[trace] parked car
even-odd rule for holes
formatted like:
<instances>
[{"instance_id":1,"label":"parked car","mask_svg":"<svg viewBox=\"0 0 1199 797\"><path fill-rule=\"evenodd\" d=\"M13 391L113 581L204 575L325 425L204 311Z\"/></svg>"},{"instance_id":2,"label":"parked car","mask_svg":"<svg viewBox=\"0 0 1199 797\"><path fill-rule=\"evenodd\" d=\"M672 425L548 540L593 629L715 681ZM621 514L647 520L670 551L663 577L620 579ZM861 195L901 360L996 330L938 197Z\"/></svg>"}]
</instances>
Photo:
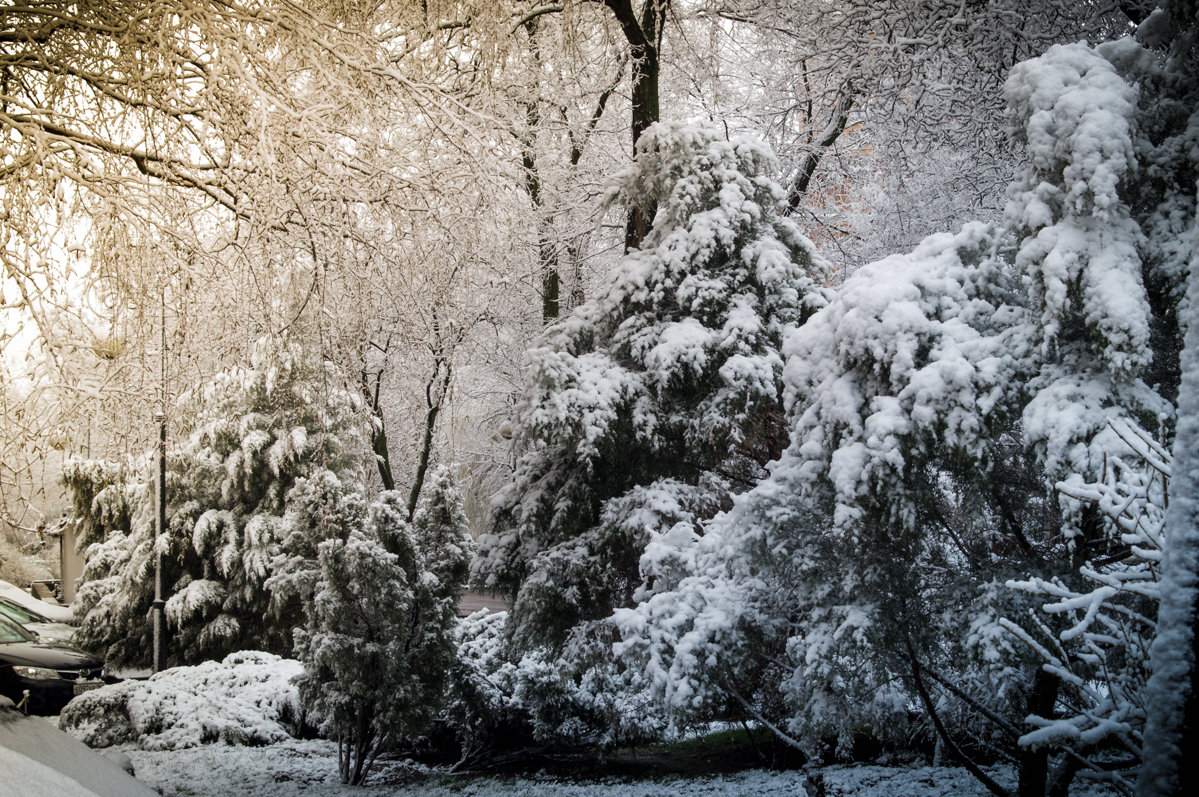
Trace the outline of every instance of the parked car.
<instances>
[{"instance_id":1,"label":"parked car","mask_svg":"<svg viewBox=\"0 0 1199 797\"><path fill-rule=\"evenodd\" d=\"M38 714L53 714L59 712L74 696L103 685L103 660L71 646L42 640L16 622L0 614L0 693L10 699L27 713ZM28 701L22 704L27 690Z\"/></svg>"},{"instance_id":2,"label":"parked car","mask_svg":"<svg viewBox=\"0 0 1199 797\"><path fill-rule=\"evenodd\" d=\"M0 597L0 614L7 617L45 640L70 644L74 639L75 627L62 623L53 621L44 615L34 610L21 605L4 597Z\"/></svg>"},{"instance_id":3,"label":"parked car","mask_svg":"<svg viewBox=\"0 0 1199 797\"><path fill-rule=\"evenodd\" d=\"M16 712L9 700L0 695L0 795L31 795L42 797L53 795L77 797L154 797L157 793L130 775L120 759L110 751L103 753L89 749L85 745L39 717L26 717Z\"/></svg>"},{"instance_id":4,"label":"parked car","mask_svg":"<svg viewBox=\"0 0 1199 797\"><path fill-rule=\"evenodd\" d=\"M73 618L73 610L69 607L36 598L27 591L0 579L0 596L20 605L38 612L57 622L71 622Z\"/></svg>"}]
</instances>

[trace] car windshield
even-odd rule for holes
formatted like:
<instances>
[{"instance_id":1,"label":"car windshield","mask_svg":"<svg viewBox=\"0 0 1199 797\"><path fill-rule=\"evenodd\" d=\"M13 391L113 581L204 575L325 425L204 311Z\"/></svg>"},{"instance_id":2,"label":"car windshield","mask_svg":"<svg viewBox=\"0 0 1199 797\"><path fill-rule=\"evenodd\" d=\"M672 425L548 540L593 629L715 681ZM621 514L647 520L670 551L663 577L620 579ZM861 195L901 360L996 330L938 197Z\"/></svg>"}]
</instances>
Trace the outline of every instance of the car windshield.
<instances>
[{"instance_id":1,"label":"car windshield","mask_svg":"<svg viewBox=\"0 0 1199 797\"><path fill-rule=\"evenodd\" d=\"M32 642L37 640L36 636L8 618L4 615L0 615L0 643L17 643Z\"/></svg>"},{"instance_id":2,"label":"car windshield","mask_svg":"<svg viewBox=\"0 0 1199 797\"><path fill-rule=\"evenodd\" d=\"M48 618L9 600L0 598L0 614L6 615L18 623L23 623L37 622L42 623L49 622Z\"/></svg>"}]
</instances>

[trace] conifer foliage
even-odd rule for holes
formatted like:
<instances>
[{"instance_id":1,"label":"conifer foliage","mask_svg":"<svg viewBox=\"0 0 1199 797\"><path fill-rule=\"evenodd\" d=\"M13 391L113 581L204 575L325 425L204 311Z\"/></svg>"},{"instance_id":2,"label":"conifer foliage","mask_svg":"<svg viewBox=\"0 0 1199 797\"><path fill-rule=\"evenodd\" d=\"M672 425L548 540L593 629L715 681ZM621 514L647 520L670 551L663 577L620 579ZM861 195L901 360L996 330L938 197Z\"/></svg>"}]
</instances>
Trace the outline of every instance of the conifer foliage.
<instances>
[{"instance_id":1,"label":"conifer foliage","mask_svg":"<svg viewBox=\"0 0 1199 797\"><path fill-rule=\"evenodd\" d=\"M1144 579L1118 521L1104 523L1096 489L1138 450L1131 442L1171 436L1181 289L1195 216L1194 102L1148 25L1139 40L1058 46L1014 69L1006 87L1011 137L1023 150L1002 226L968 224L956 235L931 236L909 255L891 257L857 271L784 347L791 443L767 478L706 525L702 539L675 531L653 537L642 560L646 600L616 616L624 637L619 651L643 663L648 680L675 714L694 716L729 698L797 743L815 750L833 733L847 744L855 726L900 729L911 706L920 705L940 738L995 794L1006 792L954 745L954 737L989 738L1019 762L1021 794L1063 793L1092 743L1136 736L1146 627L1134 616L1099 648L1053 653L1076 637L1086 646L1088 622L1137 606L1135 579ZM1026 593L1048 590L1052 584L1056 620L1036 620L1054 643L1041 650L1011 617L1027 617ZM1086 605L1089 618L1065 626L1060 616ZM1130 470L1119 494L1137 495ZM1075 715L1056 715L1065 700ZM1088 683L1112 678L1091 694Z\"/></svg>"},{"instance_id":2,"label":"conifer foliage","mask_svg":"<svg viewBox=\"0 0 1199 797\"><path fill-rule=\"evenodd\" d=\"M1068 750L1070 763L1104 773L1123 794L1132 792L1129 771L1140 758L1145 721L1152 708L1146 700L1150 650L1161 593L1159 575L1165 542L1165 515L1173 457L1156 441L1127 424L1113 424L1113 430L1129 446L1122 456L1112 451L1099 480L1085 484L1077 476L1056 486L1068 499L1093 506L1103 518L1105 535L1113 544L1114 554L1085 562L1079 569L1079 579L1067 575L1011 581L1006 586L1037 596L1043 604L1015 621L1004 617L999 623L1034 652L1045 670L1062 682L1057 704L1049 711L1026 718L1031 728L1019 741L1026 748ZM1113 750L1120 750L1120 758L1112 759Z\"/></svg>"},{"instance_id":3,"label":"conifer foliage","mask_svg":"<svg viewBox=\"0 0 1199 797\"><path fill-rule=\"evenodd\" d=\"M305 627L296 631L296 653L305 670L297 679L302 701L321 718L324 730L338 741L341 782L361 785L380 751L395 737L417 735L425 729L440 707L445 680L455 655L453 640L457 598L466 576L471 546L462 504L447 469L438 469L422 498L411 526L405 521L400 494L390 491L368 505L360 494L347 489L328 471L297 484L292 499L304 509L296 515L309 528L319 528L313 588L304 597Z\"/></svg>"},{"instance_id":4,"label":"conifer foliage","mask_svg":"<svg viewBox=\"0 0 1199 797\"><path fill-rule=\"evenodd\" d=\"M225 370L180 398L175 411L186 437L167 452L167 533L158 543L163 553L170 664L195 663L249 648L287 655L291 653L290 628L298 613L298 602L273 597L264 584L271 575L297 557L315 557L315 552L294 548L303 538L289 534L284 522L289 492L297 480L319 470L331 470L346 478L362 478L365 446L358 416L359 401L296 342L261 340L248 366ZM75 459L67 463L64 473L86 559L76 610L83 620L78 639L86 647L106 652L111 663L145 667L152 649L147 618L153 598L154 504L152 454L132 461L116 463Z\"/></svg>"},{"instance_id":5,"label":"conifer foliage","mask_svg":"<svg viewBox=\"0 0 1199 797\"><path fill-rule=\"evenodd\" d=\"M614 607L628 605L639 582L638 561L651 532L700 522L762 477L785 443L780 384L783 338L822 304L814 251L795 225L777 214L784 192L769 176L778 165L766 147L745 137L727 141L712 128L659 123L640 137L635 164L616 176L608 199L629 207L658 207L653 227L638 249L624 256L606 290L547 331L531 352L517 423L518 462L512 479L496 498L492 532L482 538L473 576L481 586L515 596L509 632L522 647L563 644L571 630L608 617Z\"/></svg>"}]
</instances>

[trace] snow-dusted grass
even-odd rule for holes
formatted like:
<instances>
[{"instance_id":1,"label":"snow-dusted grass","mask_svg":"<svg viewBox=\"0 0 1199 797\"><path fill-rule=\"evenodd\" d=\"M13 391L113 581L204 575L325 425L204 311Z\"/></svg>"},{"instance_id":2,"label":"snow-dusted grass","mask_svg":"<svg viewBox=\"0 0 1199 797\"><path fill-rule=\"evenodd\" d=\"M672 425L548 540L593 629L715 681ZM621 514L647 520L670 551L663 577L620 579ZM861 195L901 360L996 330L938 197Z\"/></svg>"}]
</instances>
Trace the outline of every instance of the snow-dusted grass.
<instances>
[{"instance_id":1,"label":"snow-dusted grass","mask_svg":"<svg viewBox=\"0 0 1199 797\"><path fill-rule=\"evenodd\" d=\"M739 795L799 797L804 794L802 772L756 770L694 778L672 777L636 780L613 779L572 782L556 776L496 777L453 775L405 762L381 762L363 787L344 786L338 782L336 746L331 742L293 740L258 748L211 745L171 751L152 751L123 747L134 763L138 778L167 797L306 795L353 795L357 797L400 795L487 797L494 795L515 795L563 797L649 797L659 795ZM988 791L963 769L914 765L900 766L850 765L828 767L824 771L828 797L983 797ZM1006 787L1015 788L1015 776L1009 768L992 769L993 776ZM1079 783L1071 793L1075 797L1097 797L1108 793Z\"/></svg>"}]
</instances>

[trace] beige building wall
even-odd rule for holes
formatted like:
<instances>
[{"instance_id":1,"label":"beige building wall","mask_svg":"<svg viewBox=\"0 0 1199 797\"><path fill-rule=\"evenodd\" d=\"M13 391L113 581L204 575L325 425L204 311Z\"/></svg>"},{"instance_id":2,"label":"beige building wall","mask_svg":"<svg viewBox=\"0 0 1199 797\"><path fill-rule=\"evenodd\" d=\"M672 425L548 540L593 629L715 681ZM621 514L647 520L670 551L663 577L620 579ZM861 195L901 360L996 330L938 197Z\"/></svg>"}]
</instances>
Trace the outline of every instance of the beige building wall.
<instances>
[{"instance_id":1,"label":"beige building wall","mask_svg":"<svg viewBox=\"0 0 1199 797\"><path fill-rule=\"evenodd\" d=\"M81 577L83 568L83 557L76 551L75 529L73 523L63 523L59 539L61 567L60 571L62 598L62 604L69 605L73 602L75 597L76 581Z\"/></svg>"}]
</instances>

